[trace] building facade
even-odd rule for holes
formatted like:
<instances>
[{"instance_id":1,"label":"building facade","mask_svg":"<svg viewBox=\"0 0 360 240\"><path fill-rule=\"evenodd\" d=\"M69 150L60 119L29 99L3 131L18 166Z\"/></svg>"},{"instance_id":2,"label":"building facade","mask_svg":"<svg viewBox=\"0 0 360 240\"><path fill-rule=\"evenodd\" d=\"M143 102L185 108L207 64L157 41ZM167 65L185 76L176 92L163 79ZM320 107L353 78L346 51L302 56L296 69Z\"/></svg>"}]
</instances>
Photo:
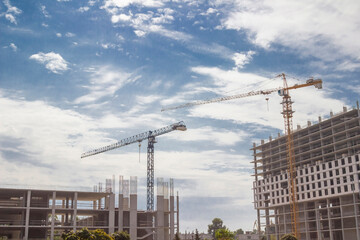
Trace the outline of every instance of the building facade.
<instances>
[{"instance_id":1,"label":"building facade","mask_svg":"<svg viewBox=\"0 0 360 240\"><path fill-rule=\"evenodd\" d=\"M169 184L158 178L157 197L157 207L155 211L148 211L138 210L137 201L137 182L136 177L131 177L130 181L120 177L119 186L119 194L115 194L109 189L105 192L66 191L21 189L0 188L0 238L16 240L54 239L64 231L79 230L85 227L89 229L104 229L105 232L110 233L117 231L127 231L130 235L131 239L160 240L168 240L173 239L179 228L179 204L179 198L174 196L173 183L172 178Z\"/></svg>"},{"instance_id":2,"label":"building facade","mask_svg":"<svg viewBox=\"0 0 360 240\"><path fill-rule=\"evenodd\" d=\"M309 123L304 129L299 126L293 133L293 138L296 169L296 184L298 208L297 215L297 227L301 239L345 240L350 239L360 239L360 205L359 191L360 169L360 119L359 108L348 111L344 106L343 112L335 115L331 112L329 119L323 120L319 117L318 123L314 124ZM259 227L264 227L268 240L272 234L278 239L286 233L291 233L291 217L289 199L289 182L287 170L287 137L278 135L276 139L269 138L268 143L262 140L260 145L254 144L252 149L254 158L255 178L253 183L254 201L254 206L257 212ZM268 230L275 225L275 231Z\"/></svg>"}]
</instances>

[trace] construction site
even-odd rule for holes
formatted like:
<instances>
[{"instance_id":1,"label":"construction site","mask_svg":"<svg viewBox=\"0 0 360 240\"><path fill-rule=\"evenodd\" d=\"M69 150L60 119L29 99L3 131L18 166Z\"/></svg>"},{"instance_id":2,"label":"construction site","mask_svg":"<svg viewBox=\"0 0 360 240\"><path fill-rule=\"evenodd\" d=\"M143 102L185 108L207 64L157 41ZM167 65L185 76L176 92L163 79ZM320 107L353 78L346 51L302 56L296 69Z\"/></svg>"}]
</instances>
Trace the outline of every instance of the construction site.
<instances>
[{"instance_id":1,"label":"construction site","mask_svg":"<svg viewBox=\"0 0 360 240\"><path fill-rule=\"evenodd\" d=\"M127 231L130 235L131 239L143 239L148 240L157 239L161 240L172 239L179 228L179 196L174 197L174 188L173 179L166 183L161 177L157 179L156 209L151 211L138 209L137 181L137 177L132 177L125 181L122 176L119 176L119 185L118 194L115 194L115 181L108 178L105 190L101 186L94 188L94 192L74 191L41 190L35 189L0 189L0 237L7 239L53 239L56 237L60 237L63 232L72 230L74 231L79 230L85 227L89 229L103 229L110 234L116 231Z\"/></svg>"},{"instance_id":2,"label":"construction site","mask_svg":"<svg viewBox=\"0 0 360 240\"><path fill-rule=\"evenodd\" d=\"M279 239L286 234L291 234L302 240L313 240L317 239L330 240L360 239L360 194L360 114L359 105L349 110L345 106L342 112L334 114L332 111L327 119L318 118L317 122L308 121L306 127L298 126L293 130L293 112L290 90L308 87L322 88L322 80L310 78L305 83L288 86L285 73L278 75L284 83L281 87L204 100L163 108L162 111L166 111L260 95L267 95L277 92L282 98L282 114L285 128L284 133L252 145L251 152L254 160L248 159L254 166L254 179L252 188L254 197L254 207L256 211L256 230L259 240L265 236L266 240ZM113 144L83 153L80 158L90 157L138 142L140 148L142 141L147 140L147 210L138 210L137 201L137 177L132 177L126 181L119 177L119 194L115 194L115 180L108 180L104 192L101 186L94 188L94 192L47 191L24 189L0 189L0 236L5 236L9 239L43 239L48 238L52 240L62 232L68 230L78 230L85 226L91 229L101 228L110 233L124 230L130 233L131 239L174 240L175 233L179 233L179 196L174 197L174 186L172 178L168 184L160 178L157 182L156 209L154 195L154 145L156 137L176 130L183 131L188 129L183 121L159 129L142 133L121 140Z\"/></svg>"},{"instance_id":3,"label":"construction site","mask_svg":"<svg viewBox=\"0 0 360 240\"><path fill-rule=\"evenodd\" d=\"M294 156L294 190L296 198L295 212L297 232L300 239L328 239L333 240L360 239L359 222L360 211L359 206L360 202L359 195L360 165L359 159L360 151L360 117L359 106L348 111L345 106L342 112L335 114L330 111L330 118L325 120L320 117L315 125L310 122L303 128L299 126L292 132ZM277 240L286 233L293 232L294 219L292 214L294 203L289 199L289 195L291 181L288 169L287 136L278 136L275 140L270 136L268 141L262 140L260 144L254 144L252 149L254 158L255 180L253 184L254 198L254 205L257 212L257 220L266 232L267 240L274 234ZM276 231L270 231L272 225Z\"/></svg>"}]
</instances>

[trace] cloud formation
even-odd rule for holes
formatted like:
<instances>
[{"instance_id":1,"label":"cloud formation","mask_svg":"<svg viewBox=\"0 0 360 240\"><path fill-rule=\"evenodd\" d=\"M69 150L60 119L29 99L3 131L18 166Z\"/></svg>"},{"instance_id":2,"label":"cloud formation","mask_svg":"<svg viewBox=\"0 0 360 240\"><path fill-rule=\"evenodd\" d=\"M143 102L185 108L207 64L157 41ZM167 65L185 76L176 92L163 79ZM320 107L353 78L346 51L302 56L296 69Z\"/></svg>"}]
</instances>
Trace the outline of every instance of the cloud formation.
<instances>
[{"instance_id":1,"label":"cloud formation","mask_svg":"<svg viewBox=\"0 0 360 240\"><path fill-rule=\"evenodd\" d=\"M23 11L16 7L11 5L10 0L4 0L3 2L7 9L5 13L1 13L0 16L6 16L4 17L12 23L15 24L17 24L16 15L20 15L22 12Z\"/></svg>"},{"instance_id":2,"label":"cloud formation","mask_svg":"<svg viewBox=\"0 0 360 240\"><path fill-rule=\"evenodd\" d=\"M34 60L42 64L44 64L47 69L54 73L59 74L67 70L68 70L68 62L64 60L60 54L52 52L46 53L41 52L32 55L28 58Z\"/></svg>"},{"instance_id":3,"label":"cloud formation","mask_svg":"<svg viewBox=\"0 0 360 240\"><path fill-rule=\"evenodd\" d=\"M105 97L113 97L116 92L121 88L127 84L134 82L142 76L134 76L128 73L117 70L110 69L109 67L101 67L97 69L91 69L89 70L91 74L90 81L90 85L82 86L90 91L89 93L75 99L74 103L76 104L93 103Z\"/></svg>"},{"instance_id":4,"label":"cloud formation","mask_svg":"<svg viewBox=\"0 0 360 240\"><path fill-rule=\"evenodd\" d=\"M331 62L335 60L342 60L343 57L349 58L354 62L359 63L360 47L360 42L353 39L360 39L360 19L358 16L360 9L360 2L350 0L344 1L340 1L333 0L325 2L320 0L312 1L308 0L304 1L270 0L261 1L259 0L237 0L231 3L232 7L225 10L226 17L222 21L222 25L227 29L233 29L246 32L249 39L252 43L267 49L269 49L279 44L295 51L301 55L314 56L326 62ZM346 68L353 68L350 64Z\"/></svg>"},{"instance_id":5,"label":"cloud formation","mask_svg":"<svg viewBox=\"0 0 360 240\"><path fill-rule=\"evenodd\" d=\"M253 51L249 51L245 53L235 53L232 59L233 59L235 63L236 69L240 69L244 67L244 65L248 64L252 59L252 56L256 53Z\"/></svg>"},{"instance_id":6,"label":"cloud formation","mask_svg":"<svg viewBox=\"0 0 360 240\"><path fill-rule=\"evenodd\" d=\"M14 43L10 43L9 47L15 52L16 52L18 48L17 47Z\"/></svg>"}]
</instances>

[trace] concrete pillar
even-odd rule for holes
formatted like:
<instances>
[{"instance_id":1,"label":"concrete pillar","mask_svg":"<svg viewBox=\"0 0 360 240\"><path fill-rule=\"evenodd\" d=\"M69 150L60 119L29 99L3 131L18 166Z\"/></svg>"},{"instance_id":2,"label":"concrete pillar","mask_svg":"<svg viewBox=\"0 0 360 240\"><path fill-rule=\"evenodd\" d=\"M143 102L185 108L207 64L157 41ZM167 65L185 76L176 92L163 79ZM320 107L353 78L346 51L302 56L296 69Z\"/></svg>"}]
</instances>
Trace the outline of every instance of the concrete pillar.
<instances>
[{"instance_id":1,"label":"concrete pillar","mask_svg":"<svg viewBox=\"0 0 360 240\"><path fill-rule=\"evenodd\" d=\"M169 223L170 225L169 220L169 199L164 199L164 239L168 240L169 238L170 240L170 234L169 232L170 228Z\"/></svg>"},{"instance_id":2,"label":"concrete pillar","mask_svg":"<svg viewBox=\"0 0 360 240\"><path fill-rule=\"evenodd\" d=\"M157 195L157 201L156 220L156 239L159 240L164 240L164 196L160 195Z\"/></svg>"},{"instance_id":3,"label":"concrete pillar","mask_svg":"<svg viewBox=\"0 0 360 240\"><path fill-rule=\"evenodd\" d=\"M69 215L67 211L66 213L65 218L65 222L67 226L69 222ZM66 209L70 208L69 207L69 198L67 195L65 202L66 200Z\"/></svg>"},{"instance_id":4,"label":"concrete pillar","mask_svg":"<svg viewBox=\"0 0 360 240\"><path fill-rule=\"evenodd\" d=\"M345 240L344 226L344 222L343 207L343 199L340 195L339 199L340 201L340 208L341 220L342 238Z\"/></svg>"},{"instance_id":5,"label":"concrete pillar","mask_svg":"<svg viewBox=\"0 0 360 240\"><path fill-rule=\"evenodd\" d=\"M75 233L76 229L76 227L77 221L76 223L77 213L77 201L78 193L76 192L75 191L73 199L72 204L74 210L73 211L73 230Z\"/></svg>"},{"instance_id":6,"label":"concrete pillar","mask_svg":"<svg viewBox=\"0 0 360 240\"><path fill-rule=\"evenodd\" d=\"M310 239L310 233L308 219L308 211L304 211L305 223L305 231L306 239ZM304 208L307 209L308 209L308 207L307 203L304 203Z\"/></svg>"},{"instance_id":7,"label":"concrete pillar","mask_svg":"<svg viewBox=\"0 0 360 240\"><path fill-rule=\"evenodd\" d=\"M319 207L319 203L317 200L315 203L315 208L316 220L317 236L318 239L322 239L322 236L320 224L320 218Z\"/></svg>"},{"instance_id":8,"label":"concrete pillar","mask_svg":"<svg viewBox=\"0 0 360 240\"><path fill-rule=\"evenodd\" d=\"M109 197L109 228L109 234L116 232L115 231L115 194L111 193Z\"/></svg>"},{"instance_id":9,"label":"concrete pillar","mask_svg":"<svg viewBox=\"0 0 360 240\"><path fill-rule=\"evenodd\" d=\"M119 201L118 212L118 231L123 231L123 204L124 204L123 199L123 194L119 194L119 198L118 203Z\"/></svg>"},{"instance_id":10,"label":"concrete pillar","mask_svg":"<svg viewBox=\"0 0 360 240\"><path fill-rule=\"evenodd\" d=\"M279 210L277 207L275 210L274 208L275 218L275 235L277 240L279 240L279 220L278 222L279 218Z\"/></svg>"},{"instance_id":11,"label":"concrete pillar","mask_svg":"<svg viewBox=\"0 0 360 240\"><path fill-rule=\"evenodd\" d=\"M56 199L56 193L54 190L52 197L52 207L51 224L51 229L50 240L54 240L54 233L55 219L55 215Z\"/></svg>"},{"instance_id":12,"label":"concrete pillar","mask_svg":"<svg viewBox=\"0 0 360 240\"><path fill-rule=\"evenodd\" d=\"M24 240L27 240L28 239L29 227L30 213L31 197L31 192L29 189L27 192L27 197L26 210L25 225L25 229Z\"/></svg>"},{"instance_id":13,"label":"concrete pillar","mask_svg":"<svg viewBox=\"0 0 360 240\"><path fill-rule=\"evenodd\" d=\"M102 204L101 206L102 200L102 198L101 198L99 199L98 200L98 210L101 210L102 208Z\"/></svg>"},{"instance_id":14,"label":"concrete pillar","mask_svg":"<svg viewBox=\"0 0 360 240\"><path fill-rule=\"evenodd\" d=\"M330 240L334 240L333 236L332 227L332 219L330 213L330 203L328 198L327 200L327 206L328 220L329 228Z\"/></svg>"},{"instance_id":15,"label":"concrete pillar","mask_svg":"<svg viewBox=\"0 0 360 240\"><path fill-rule=\"evenodd\" d=\"M177 211L177 223L176 221L177 228L176 233L180 234L179 221L179 196L177 192L176 200L177 204L176 203L177 209L176 213Z\"/></svg>"},{"instance_id":16,"label":"concrete pillar","mask_svg":"<svg viewBox=\"0 0 360 240\"><path fill-rule=\"evenodd\" d=\"M175 238L174 223L174 196L170 196L170 239L173 240Z\"/></svg>"},{"instance_id":17,"label":"concrete pillar","mask_svg":"<svg viewBox=\"0 0 360 240\"><path fill-rule=\"evenodd\" d=\"M130 238L133 239L137 239L137 195L135 194L130 194Z\"/></svg>"},{"instance_id":18,"label":"concrete pillar","mask_svg":"<svg viewBox=\"0 0 360 240\"><path fill-rule=\"evenodd\" d=\"M354 189L352 189L353 193L353 203L354 207L355 219L356 231L357 239L360 239L359 223L358 222L358 207L356 203L357 203L356 197L355 196Z\"/></svg>"}]
</instances>

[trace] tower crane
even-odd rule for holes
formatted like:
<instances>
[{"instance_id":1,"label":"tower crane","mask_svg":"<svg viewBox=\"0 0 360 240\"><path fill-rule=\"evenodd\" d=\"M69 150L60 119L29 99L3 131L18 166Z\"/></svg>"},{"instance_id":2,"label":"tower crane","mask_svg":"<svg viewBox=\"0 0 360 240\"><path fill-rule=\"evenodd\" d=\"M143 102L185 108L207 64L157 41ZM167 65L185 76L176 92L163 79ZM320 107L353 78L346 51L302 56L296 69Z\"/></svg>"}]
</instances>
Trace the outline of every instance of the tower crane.
<instances>
[{"instance_id":1,"label":"tower crane","mask_svg":"<svg viewBox=\"0 0 360 240\"><path fill-rule=\"evenodd\" d=\"M96 149L86 152L81 155L81 158L83 158L98 154L105 152L125 146L130 144L138 142L140 144L143 140L148 139L147 156L147 211L154 211L154 143L156 143L155 137L171 132L175 130L186 131L187 129L185 124L182 120L181 122L175 123L170 125L156 130L145 132L123 139L113 144Z\"/></svg>"},{"instance_id":2,"label":"tower crane","mask_svg":"<svg viewBox=\"0 0 360 240\"><path fill-rule=\"evenodd\" d=\"M281 87L265 90L259 90L230 96L226 96L212 99L205 100L201 100L180 105L176 106L163 108L161 111L174 110L176 109L190 107L204 104L220 102L234 99L243 98L251 96L262 95L267 95L277 91L282 98L282 113L284 120L285 129L285 133L287 136L287 169L290 183L289 200L290 201L292 233L299 239L299 235L297 229L297 216L298 212L297 197L296 181L295 166L295 157L293 143L293 138L292 134L293 126L292 119L294 111L292 109L292 103L291 98L289 94L289 90L301 88L309 86L315 86L315 88L320 89L322 88L322 80L310 78L303 84L296 84L289 87L287 83L286 77L284 73L277 76L283 78L283 87Z\"/></svg>"}]
</instances>

